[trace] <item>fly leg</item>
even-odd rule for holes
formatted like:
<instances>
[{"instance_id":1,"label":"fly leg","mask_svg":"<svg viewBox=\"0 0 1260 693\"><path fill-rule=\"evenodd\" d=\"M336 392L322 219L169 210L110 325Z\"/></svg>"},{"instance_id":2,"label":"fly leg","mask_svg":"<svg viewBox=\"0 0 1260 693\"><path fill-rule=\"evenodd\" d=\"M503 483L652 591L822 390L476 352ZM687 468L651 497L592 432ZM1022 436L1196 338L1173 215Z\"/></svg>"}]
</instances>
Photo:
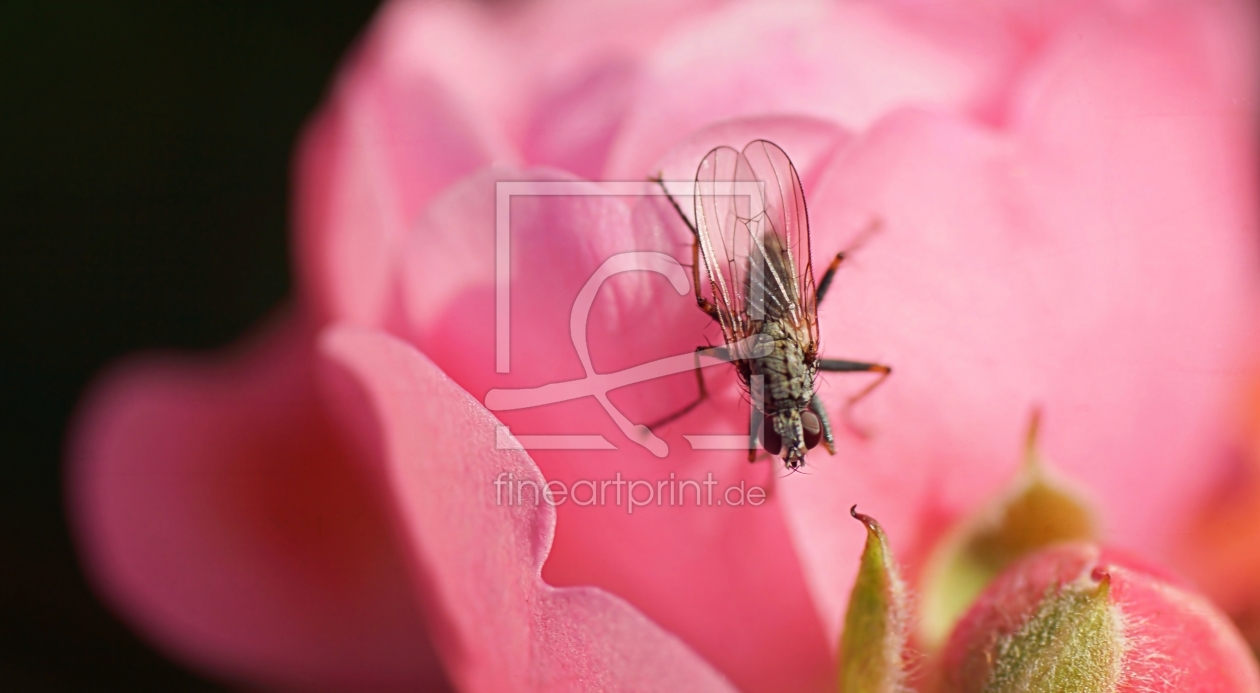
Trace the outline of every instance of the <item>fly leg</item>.
<instances>
[{"instance_id":1,"label":"fly leg","mask_svg":"<svg viewBox=\"0 0 1260 693\"><path fill-rule=\"evenodd\" d=\"M763 416L759 409L755 405L751 407L751 415L749 440L748 461L752 463L756 462L758 455L758 438L762 424Z\"/></svg>"},{"instance_id":2,"label":"fly leg","mask_svg":"<svg viewBox=\"0 0 1260 693\"><path fill-rule=\"evenodd\" d=\"M712 303L701 294L700 269L700 240L698 231L681 209L677 202L667 190L660 174L651 179L658 184L671 204L693 235L692 252L692 264L693 284L697 306L714 320L719 320L718 310Z\"/></svg>"},{"instance_id":3,"label":"fly leg","mask_svg":"<svg viewBox=\"0 0 1260 693\"><path fill-rule=\"evenodd\" d=\"M694 372L696 376L699 394L696 399L678 410L646 426L651 429L670 423L691 411L707 398L708 394L700 362L700 353L711 349L718 358L729 359L729 351L724 347L696 347L694 354Z\"/></svg>"},{"instance_id":4,"label":"fly leg","mask_svg":"<svg viewBox=\"0 0 1260 693\"><path fill-rule=\"evenodd\" d=\"M692 248L692 266L693 284L697 306L711 318L715 320L719 319L718 308L702 295L699 270L700 262L700 237L696 228L683 212L676 201L666 188L661 175L649 179L659 185L672 206L691 232L693 237ZM649 425L650 429L669 423L691 411L709 397L699 360L699 353L705 351L708 347L697 347L695 351L695 371L698 388L698 395L696 399L673 413ZM724 347L713 350L721 358L729 360L730 356L729 351Z\"/></svg>"},{"instance_id":5,"label":"fly leg","mask_svg":"<svg viewBox=\"0 0 1260 693\"><path fill-rule=\"evenodd\" d=\"M854 251L863 244L868 236L880 229L880 221L874 220L852 245L841 251L834 257L816 288L815 297L815 306L820 305L830 286L836 273L848 254Z\"/></svg>"},{"instance_id":6,"label":"fly leg","mask_svg":"<svg viewBox=\"0 0 1260 693\"><path fill-rule=\"evenodd\" d=\"M819 359L818 364L819 371L838 372L872 372L880 374L878 378L854 395L849 397L844 408L844 417L846 425L861 436L866 438L866 432L852 422L851 411L853 406L879 386L891 375L892 369L886 365L854 361L831 359ZM826 419L820 416L825 425Z\"/></svg>"},{"instance_id":7,"label":"fly leg","mask_svg":"<svg viewBox=\"0 0 1260 693\"><path fill-rule=\"evenodd\" d=\"M845 425L865 438L866 433L852 422L851 411L853 406L879 386L891 373L891 367L880 364L834 359L819 359L818 366L819 371L842 372L874 372L880 374L878 378L847 400L844 410ZM834 257L817 286L815 294L815 306L820 305L831 285L837 272L847 255L862 245L869 236L879 230L881 222L877 219L870 223L867 228L851 246L841 251ZM829 421L819 398L815 394L810 403L810 409L818 416L823 428L825 445L830 453L834 454L834 440Z\"/></svg>"},{"instance_id":8,"label":"fly leg","mask_svg":"<svg viewBox=\"0 0 1260 693\"><path fill-rule=\"evenodd\" d=\"M836 273L846 256L846 251L839 251L831 262L819 283L816 289L815 306L820 305L823 299L828 291Z\"/></svg>"},{"instance_id":9,"label":"fly leg","mask_svg":"<svg viewBox=\"0 0 1260 693\"><path fill-rule=\"evenodd\" d=\"M818 418L821 424L822 432L822 441L829 454L834 455L835 451L834 438L830 422L820 398L815 393L810 402L809 408Z\"/></svg>"}]
</instances>

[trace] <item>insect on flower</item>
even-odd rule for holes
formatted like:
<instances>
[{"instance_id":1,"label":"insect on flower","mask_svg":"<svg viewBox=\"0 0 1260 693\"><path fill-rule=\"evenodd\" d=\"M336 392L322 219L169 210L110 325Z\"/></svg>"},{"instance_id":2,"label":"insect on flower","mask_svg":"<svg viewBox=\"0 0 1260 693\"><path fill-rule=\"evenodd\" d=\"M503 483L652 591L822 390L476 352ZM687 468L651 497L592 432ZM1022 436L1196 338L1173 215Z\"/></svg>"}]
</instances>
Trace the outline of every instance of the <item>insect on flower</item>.
<instances>
[{"instance_id":1,"label":"insect on flower","mask_svg":"<svg viewBox=\"0 0 1260 693\"><path fill-rule=\"evenodd\" d=\"M835 451L831 424L815 389L818 371L879 373L879 377L848 400L845 411L890 376L892 368L877 363L818 358L817 306L827 292L846 253L840 251L815 287L806 205L799 176L785 152L771 141L755 140L739 151L729 147L713 148L700 163L695 180L695 221L694 225L667 191L666 196L693 234L692 273L698 307L720 324L725 345L715 352L735 364L743 387L753 395L748 459L754 461L759 434L762 447L772 456L781 456L790 471L803 466L806 452L821 442L832 455ZM698 355L708 347L697 347L695 371L700 393L695 401L649 426L661 426L691 411L708 397ZM744 345L749 337L771 342L768 355L756 356ZM708 279L706 293L699 278L701 259ZM665 187L659 175L652 180Z\"/></svg>"}]
</instances>

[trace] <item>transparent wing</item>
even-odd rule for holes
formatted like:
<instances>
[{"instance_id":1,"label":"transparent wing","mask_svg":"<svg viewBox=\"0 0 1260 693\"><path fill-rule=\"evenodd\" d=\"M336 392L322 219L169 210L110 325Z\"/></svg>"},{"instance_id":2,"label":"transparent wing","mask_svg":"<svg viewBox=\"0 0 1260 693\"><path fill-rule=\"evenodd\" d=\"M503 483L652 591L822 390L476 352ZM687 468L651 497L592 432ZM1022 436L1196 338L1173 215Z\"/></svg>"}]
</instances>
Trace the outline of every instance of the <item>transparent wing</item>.
<instances>
[{"instance_id":1,"label":"transparent wing","mask_svg":"<svg viewBox=\"0 0 1260 693\"><path fill-rule=\"evenodd\" d=\"M805 198L798 173L785 152L774 143L764 140L755 140L744 148L743 155L755 179L765 184L760 235L765 255L766 312L769 317L780 319L799 329L808 340L807 345L809 353L814 353L817 342L816 293L812 269L811 244ZM751 257L750 281L757 278L758 257Z\"/></svg>"},{"instance_id":2,"label":"transparent wing","mask_svg":"<svg viewBox=\"0 0 1260 693\"><path fill-rule=\"evenodd\" d=\"M731 344L755 333L754 316L749 315L745 281L748 250L751 240L749 225L754 201L761 206L761 193L753 180L738 181L738 176L752 174L742 154L729 147L719 147L710 151L701 162L697 170L695 185L695 215L698 240L710 291L709 298L716 308L726 343Z\"/></svg>"},{"instance_id":3,"label":"transparent wing","mask_svg":"<svg viewBox=\"0 0 1260 693\"><path fill-rule=\"evenodd\" d=\"M775 144L760 139L747 145L742 153L728 147L715 148L702 160L696 175L696 224L712 300L717 309L725 340L730 344L760 331L764 320L778 321L795 330L809 353L816 353L817 336L815 298L806 207L799 177L786 154Z\"/></svg>"}]
</instances>

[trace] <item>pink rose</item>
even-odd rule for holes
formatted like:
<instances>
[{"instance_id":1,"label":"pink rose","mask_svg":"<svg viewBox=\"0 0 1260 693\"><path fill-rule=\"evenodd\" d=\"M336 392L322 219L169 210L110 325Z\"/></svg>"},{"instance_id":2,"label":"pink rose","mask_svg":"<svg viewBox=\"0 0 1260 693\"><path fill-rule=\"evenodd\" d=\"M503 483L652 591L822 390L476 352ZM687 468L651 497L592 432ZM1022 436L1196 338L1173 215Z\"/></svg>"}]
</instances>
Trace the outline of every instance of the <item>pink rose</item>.
<instances>
[{"instance_id":1,"label":"pink rose","mask_svg":"<svg viewBox=\"0 0 1260 693\"><path fill-rule=\"evenodd\" d=\"M846 514L854 502L879 519L917 576L944 535L1010 481L1028 408L1046 410L1045 450L1086 491L1110 542L1153 557L1169 557L1182 520L1226 469L1227 417L1257 306L1249 10L1234 2L1013 2L999 9L898 2L792 5L556 0L515 7L399 1L385 5L305 133L296 165L296 304L233 352L220 357L150 357L119 367L89 394L71 440L69 502L87 566L105 597L170 654L225 678L266 685L353 689L406 687L817 690L833 685L841 624L864 534ZM746 417L730 366L705 369L711 399L657 433L669 449L663 459L621 430L609 410L636 424L659 418L695 397L690 371L613 390L606 407L589 396L532 408L486 411L487 394L580 379L586 372L570 331L573 303L606 259L626 251L656 251L690 263L690 234L660 197L610 196L614 181L687 180L710 147L771 138L793 157L808 196L816 268L879 220L882 228L853 253L819 312L825 356L892 363L896 374L852 412L866 438L843 426L843 399L867 383L863 376L823 375L819 389L838 431L836 457L814 450L805 473L784 478L776 463L747 464L745 451L692 450L684 435L738 432ZM611 277L580 324L594 372L613 373L720 339L685 287L650 272ZM530 435L599 435L615 450L506 449ZM496 183L544 182L565 195L516 197L501 218ZM509 312L497 306L498 220L508 228ZM702 483L720 500L734 488L740 503L700 503ZM501 318L509 318L508 373L498 343ZM544 481L566 499L537 503Z\"/></svg>"}]
</instances>

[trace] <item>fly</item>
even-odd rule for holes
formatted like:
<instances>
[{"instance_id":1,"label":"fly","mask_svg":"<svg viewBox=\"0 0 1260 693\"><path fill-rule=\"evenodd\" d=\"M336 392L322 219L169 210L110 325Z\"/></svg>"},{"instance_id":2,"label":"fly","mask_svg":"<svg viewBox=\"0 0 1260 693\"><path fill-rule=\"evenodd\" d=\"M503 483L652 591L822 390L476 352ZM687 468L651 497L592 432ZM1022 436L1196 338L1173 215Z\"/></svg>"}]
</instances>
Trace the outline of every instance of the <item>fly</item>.
<instances>
[{"instance_id":1,"label":"fly","mask_svg":"<svg viewBox=\"0 0 1260 693\"><path fill-rule=\"evenodd\" d=\"M818 358L817 306L827 292L846 253L838 252L815 287L812 267L807 208L799 177L786 152L769 141L755 140L740 151L725 146L712 149L699 164L695 180L695 224L691 222L671 195L665 194L693 234L692 273L698 307L720 324L725 346L717 348L718 355L734 363L745 391L759 382L761 393L753 393L748 460L754 461L758 444L772 456L781 456L787 468L794 471L803 466L806 452L821 443L833 455L835 450L831 424L815 389L818 371L879 373L879 377L847 401L846 410L890 376L890 366L867 362ZM695 371L699 389L698 399L649 426L665 425L695 408L708 397L698 355L709 347L697 347ZM769 340L770 353L759 356L743 345ZM709 290L703 291L700 275L702 260ZM653 180L665 188L660 175Z\"/></svg>"}]
</instances>

